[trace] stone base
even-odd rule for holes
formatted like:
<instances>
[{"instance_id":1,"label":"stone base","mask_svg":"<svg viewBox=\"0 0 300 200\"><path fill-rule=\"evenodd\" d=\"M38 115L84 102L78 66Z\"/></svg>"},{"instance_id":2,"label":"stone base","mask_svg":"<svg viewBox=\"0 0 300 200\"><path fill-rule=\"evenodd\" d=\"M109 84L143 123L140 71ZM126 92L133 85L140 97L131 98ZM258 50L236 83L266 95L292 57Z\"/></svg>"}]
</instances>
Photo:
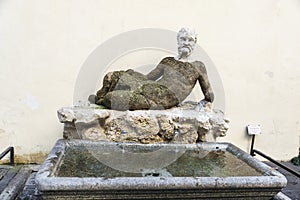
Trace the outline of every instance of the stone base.
<instances>
[{"instance_id":1,"label":"stone base","mask_svg":"<svg viewBox=\"0 0 300 200\"><path fill-rule=\"evenodd\" d=\"M286 178L277 171L266 165L240 149L229 143L209 143L187 144L154 144L150 145L123 143L121 147L119 144L114 143L83 140L58 140L48 157L41 166L36 176L36 181L37 187L43 199L73 199L133 199L139 200L152 199L218 199L251 200L267 200L271 199L286 186L287 182ZM164 176L150 177L152 176L139 177L138 175L131 177L123 177L119 176L111 178L103 177L88 177L75 175L71 177L59 177L56 172L60 170L61 163L66 159L67 149L79 149L83 150L90 149L89 152L95 151L92 155L96 156L95 152L100 152L105 149L108 154L108 158L112 155L120 155L110 157L111 159L120 163L123 153L122 148L128 153L133 152L128 150L134 148L135 152L131 156L139 155L143 152L156 152L149 149L164 149L168 151L160 151L163 159L158 162L166 159L167 152L175 152L170 149L176 150L175 145L179 149L186 149L193 151L197 154L200 152L222 152L232 154L236 160L226 164L230 164L234 169L238 169L241 165L237 160L241 161L261 174L261 175L222 176L184 176L180 177ZM145 164L154 154L144 154ZM200 170L188 164L186 165L196 171ZM102 158L98 157L99 162L104 162ZM202 162L201 157L198 162ZM109 166L113 166L111 162ZM129 161L128 166L131 166ZM119 152L122 154L115 154Z\"/></svg>"},{"instance_id":2,"label":"stone base","mask_svg":"<svg viewBox=\"0 0 300 200\"><path fill-rule=\"evenodd\" d=\"M64 124L64 139L78 139L97 140L119 142L133 142L146 144L151 143L194 143L203 141L215 141L216 137L224 137L228 127L229 120L225 118L223 112L219 110L213 110L208 107L204 107L199 111L196 110L197 103L193 102L186 102L180 106L165 110L147 110L125 111L120 111L105 109L99 106L93 104L88 106L65 107L58 110L58 117L60 122Z\"/></svg>"}]
</instances>

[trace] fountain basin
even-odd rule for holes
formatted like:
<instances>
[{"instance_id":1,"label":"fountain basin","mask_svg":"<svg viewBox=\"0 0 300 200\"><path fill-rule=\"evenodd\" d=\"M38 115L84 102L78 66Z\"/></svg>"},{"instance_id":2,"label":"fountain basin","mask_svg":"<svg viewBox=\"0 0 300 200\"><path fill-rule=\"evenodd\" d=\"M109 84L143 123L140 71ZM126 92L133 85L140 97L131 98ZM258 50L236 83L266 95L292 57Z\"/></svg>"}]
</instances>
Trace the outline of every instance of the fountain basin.
<instances>
[{"instance_id":1,"label":"fountain basin","mask_svg":"<svg viewBox=\"0 0 300 200\"><path fill-rule=\"evenodd\" d=\"M38 188L44 199L147 199L226 199L230 198L237 199L272 199L287 183L286 178L281 174L230 143L169 144L146 144L120 143L80 140L61 140L57 141L48 157L42 165L36 176L36 181Z\"/></svg>"}]
</instances>

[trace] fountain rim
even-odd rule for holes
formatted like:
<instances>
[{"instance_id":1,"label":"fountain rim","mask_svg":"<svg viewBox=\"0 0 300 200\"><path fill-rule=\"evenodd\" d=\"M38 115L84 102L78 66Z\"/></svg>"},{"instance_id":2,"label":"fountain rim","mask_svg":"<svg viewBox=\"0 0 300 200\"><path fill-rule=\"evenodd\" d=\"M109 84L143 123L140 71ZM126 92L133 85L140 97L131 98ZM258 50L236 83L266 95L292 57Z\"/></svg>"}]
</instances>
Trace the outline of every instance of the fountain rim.
<instances>
[{"instance_id":1,"label":"fountain rim","mask_svg":"<svg viewBox=\"0 0 300 200\"><path fill-rule=\"evenodd\" d=\"M89 190L139 190L146 189L161 190L184 189L200 189L204 188L209 189L256 188L272 188L285 187L287 183L287 179L283 175L257 159L248 154L231 143L221 142L223 143L212 142L208 142L193 144L147 144L127 143L113 142L72 139L59 139L42 165L37 173L36 178L37 187L41 191L45 191L62 190L67 191L76 190L80 191ZM262 172L265 175L259 176L220 177L117 177L113 178L95 177L55 177L52 175L63 156L65 148L68 146L77 144L91 145L95 144L100 145L114 145L119 144L123 145L150 146L167 146L174 147L179 146L188 149L203 147L204 148L216 148L228 151L242 160L252 167Z\"/></svg>"}]
</instances>

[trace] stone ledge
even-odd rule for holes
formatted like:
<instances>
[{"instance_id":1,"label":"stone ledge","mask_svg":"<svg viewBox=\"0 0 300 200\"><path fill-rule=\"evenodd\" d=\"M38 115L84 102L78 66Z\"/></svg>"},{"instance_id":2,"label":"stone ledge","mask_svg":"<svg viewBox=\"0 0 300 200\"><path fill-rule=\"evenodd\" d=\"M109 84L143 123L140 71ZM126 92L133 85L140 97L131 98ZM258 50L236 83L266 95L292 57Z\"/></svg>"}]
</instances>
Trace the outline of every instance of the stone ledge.
<instances>
[{"instance_id":1,"label":"stone ledge","mask_svg":"<svg viewBox=\"0 0 300 200\"><path fill-rule=\"evenodd\" d=\"M222 111L205 107L198 111L195 109L198 103L192 102L186 102L179 106L165 110L146 110L124 111L109 110L93 104L86 106L62 107L58 112L59 121L64 124L64 130L63 135L65 139L76 139L99 140L119 142L133 142L146 144L149 143L194 143L202 141L215 141L216 138L225 136L228 128L229 120L225 118Z\"/></svg>"}]
</instances>

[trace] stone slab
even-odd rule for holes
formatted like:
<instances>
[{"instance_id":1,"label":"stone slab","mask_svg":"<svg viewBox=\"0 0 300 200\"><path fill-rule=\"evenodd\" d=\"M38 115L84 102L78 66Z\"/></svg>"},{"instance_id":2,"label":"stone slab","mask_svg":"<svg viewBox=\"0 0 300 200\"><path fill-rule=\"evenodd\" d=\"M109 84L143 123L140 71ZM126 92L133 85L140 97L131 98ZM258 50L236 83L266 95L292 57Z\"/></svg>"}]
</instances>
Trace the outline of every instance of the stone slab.
<instances>
[{"instance_id":1,"label":"stone slab","mask_svg":"<svg viewBox=\"0 0 300 200\"><path fill-rule=\"evenodd\" d=\"M8 169L1 169L0 167L0 182L1 180L4 176L5 176L8 171ZM0 192L1 192L1 191L0 190Z\"/></svg>"},{"instance_id":2,"label":"stone slab","mask_svg":"<svg viewBox=\"0 0 300 200\"><path fill-rule=\"evenodd\" d=\"M197 111L197 103L193 102L187 102L177 107L165 110L146 110L124 111L120 111L105 109L96 105L84 106L65 107L58 110L58 117L60 122L64 124L64 139L83 139L99 141L126 142L131 142L147 144L152 143L192 143L210 141L215 141L217 137L224 137L229 127L229 119L225 117L223 112L220 110L211 109L208 105Z\"/></svg>"},{"instance_id":3,"label":"stone slab","mask_svg":"<svg viewBox=\"0 0 300 200\"><path fill-rule=\"evenodd\" d=\"M111 143L82 140L59 140L54 147L45 162L44 162L36 176L36 182L41 193L44 199L78 199L82 198L89 199L185 199L258 199L270 199L276 195L281 189L286 186L287 181L283 175L229 143L209 143L187 144L153 144L161 147L165 145L183 146L186 148L202 148L214 150L217 149L228 151L242 160L252 167L261 172L262 176L224 177L117 177L113 178L95 177L54 177L55 171L62 160L66 146L69 148L73 145L83 145L86 147L89 145L99 145L102 147ZM124 143L122 145L132 146L133 144ZM112 144L110 145L118 145L118 143ZM135 145L145 145L143 144L134 144Z\"/></svg>"},{"instance_id":4,"label":"stone slab","mask_svg":"<svg viewBox=\"0 0 300 200\"><path fill-rule=\"evenodd\" d=\"M5 187L1 193L0 195L0 199L10 200L14 200L23 188L25 182L31 173L27 168L15 167L18 169L14 170L10 170L8 173L11 175L7 175L5 176L7 181L8 181L7 185L3 184Z\"/></svg>"},{"instance_id":5,"label":"stone slab","mask_svg":"<svg viewBox=\"0 0 300 200\"><path fill-rule=\"evenodd\" d=\"M281 173L287 178L288 182L286 187L282 189L282 193L287 196L294 200L300 200L300 178L299 178L285 170L281 168L270 162L267 162L265 163L277 170ZM283 164L291 169L296 170L294 171L300 172L300 166L293 165L291 162L282 162L282 164Z\"/></svg>"}]
</instances>

